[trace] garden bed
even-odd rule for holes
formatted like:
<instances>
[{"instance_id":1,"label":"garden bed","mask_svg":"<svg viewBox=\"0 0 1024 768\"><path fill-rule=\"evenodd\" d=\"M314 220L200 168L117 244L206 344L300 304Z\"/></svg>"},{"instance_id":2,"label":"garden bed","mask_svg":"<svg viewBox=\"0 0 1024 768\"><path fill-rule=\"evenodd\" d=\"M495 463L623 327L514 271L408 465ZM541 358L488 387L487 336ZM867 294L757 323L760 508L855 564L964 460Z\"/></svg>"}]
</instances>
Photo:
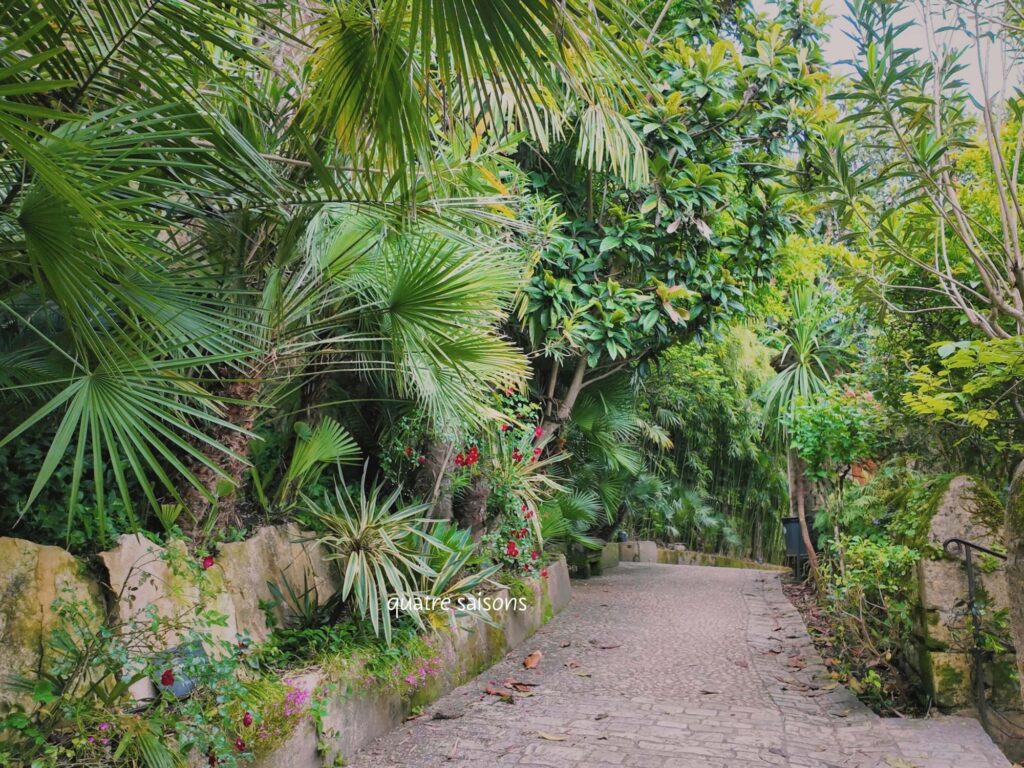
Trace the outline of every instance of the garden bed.
<instances>
[{"instance_id":1,"label":"garden bed","mask_svg":"<svg viewBox=\"0 0 1024 768\"><path fill-rule=\"evenodd\" d=\"M569 573L564 559L558 559L548 566L548 579L532 578L523 582L530 588L527 610L490 611L495 626L490 626L477 616L467 615L455 620L453 625L438 628L427 636L434 655L434 670L426 683L412 691L365 682L363 671L358 663L339 672L326 669L310 670L291 679L292 685L314 693L318 701L316 718L310 717L301 722L284 744L256 761L257 768L311 768L315 766L337 764L374 739L397 726L407 717L493 665L509 650L521 644L568 604L570 596ZM504 589L490 596L496 598L510 597L510 590Z\"/></svg>"}]
</instances>

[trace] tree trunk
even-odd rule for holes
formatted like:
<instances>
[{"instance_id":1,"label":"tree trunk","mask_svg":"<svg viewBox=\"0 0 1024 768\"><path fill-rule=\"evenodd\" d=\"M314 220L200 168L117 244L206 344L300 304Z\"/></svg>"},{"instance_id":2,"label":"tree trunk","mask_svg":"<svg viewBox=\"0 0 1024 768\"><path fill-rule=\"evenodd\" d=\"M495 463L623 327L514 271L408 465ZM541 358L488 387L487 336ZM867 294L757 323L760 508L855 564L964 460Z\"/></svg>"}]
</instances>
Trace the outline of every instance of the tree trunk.
<instances>
[{"instance_id":1,"label":"tree trunk","mask_svg":"<svg viewBox=\"0 0 1024 768\"><path fill-rule=\"evenodd\" d=\"M484 475L477 475L473 480L471 485L464 497L460 497L461 502L455 514L455 521L461 528L469 528L472 532L474 539L479 540L485 530L487 519L487 503L490 493L490 484Z\"/></svg>"},{"instance_id":2,"label":"tree trunk","mask_svg":"<svg viewBox=\"0 0 1024 768\"><path fill-rule=\"evenodd\" d=\"M425 502L433 503L430 516L437 519L451 520L452 516L452 498L450 473L454 451L450 443L438 440L432 440L424 455L426 460L418 472L413 490L416 495Z\"/></svg>"},{"instance_id":3,"label":"tree trunk","mask_svg":"<svg viewBox=\"0 0 1024 768\"><path fill-rule=\"evenodd\" d=\"M197 460L188 460L188 467L209 495L215 499L216 518L210 527L210 534L233 527L241 527L245 522L239 508L239 494L248 465L246 461L249 454L253 438L243 432L215 425L208 433L210 438L231 451L238 457L228 455L204 443L202 453L224 473L219 473ZM258 396L260 387L256 380L244 380L226 384L222 393L226 399L243 401L228 403L221 418L242 430L251 431L259 409L252 404ZM191 519L184 524L186 531L194 541L201 537L212 508L209 497L190 483L182 494L182 499ZM226 485L230 487L227 493L220 493Z\"/></svg>"},{"instance_id":4,"label":"tree trunk","mask_svg":"<svg viewBox=\"0 0 1024 768\"><path fill-rule=\"evenodd\" d=\"M583 381L587 368L587 361L586 357L581 357L577 361L569 387L554 413L551 419L545 421L542 428L542 439L546 441L568 420L571 415L574 405L583 387ZM553 371L552 375L556 375L557 371Z\"/></svg>"},{"instance_id":5,"label":"tree trunk","mask_svg":"<svg viewBox=\"0 0 1024 768\"><path fill-rule=\"evenodd\" d=\"M1017 651L1016 661L1021 680L1024 680L1024 460L1016 468L1010 488L1005 518L1006 540L1008 558L1006 573L1008 592L1010 627L1014 646Z\"/></svg>"},{"instance_id":6,"label":"tree trunk","mask_svg":"<svg viewBox=\"0 0 1024 768\"><path fill-rule=\"evenodd\" d=\"M808 555L808 559L812 576L817 580L818 568L818 560L807 521L806 510L806 480L804 474L803 462L791 449L790 454L796 494L796 509L803 541Z\"/></svg>"}]
</instances>

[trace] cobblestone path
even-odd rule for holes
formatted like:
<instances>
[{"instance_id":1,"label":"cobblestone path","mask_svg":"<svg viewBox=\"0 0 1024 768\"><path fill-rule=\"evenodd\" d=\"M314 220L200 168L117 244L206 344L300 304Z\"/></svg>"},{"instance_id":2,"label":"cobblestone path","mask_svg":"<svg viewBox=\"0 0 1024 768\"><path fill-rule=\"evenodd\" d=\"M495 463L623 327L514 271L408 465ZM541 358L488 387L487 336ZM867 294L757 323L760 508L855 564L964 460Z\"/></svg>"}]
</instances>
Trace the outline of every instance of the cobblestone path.
<instances>
[{"instance_id":1,"label":"cobblestone path","mask_svg":"<svg viewBox=\"0 0 1024 768\"><path fill-rule=\"evenodd\" d=\"M365 748L346 765L362 768L462 766L466 768L532 767L575 768L737 768L741 766L833 766L875 768L1005 768L1010 766L975 721L953 717L918 721L879 719L845 689L829 681L799 615L782 593L777 573L721 568L623 563L603 577L573 584L573 600L566 610L503 661L426 709L424 715ZM484 692L486 686L512 679L534 685L510 704ZM536 649L544 655L536 670L523 669L523 656Z\"/></svg>"}]
</instances>

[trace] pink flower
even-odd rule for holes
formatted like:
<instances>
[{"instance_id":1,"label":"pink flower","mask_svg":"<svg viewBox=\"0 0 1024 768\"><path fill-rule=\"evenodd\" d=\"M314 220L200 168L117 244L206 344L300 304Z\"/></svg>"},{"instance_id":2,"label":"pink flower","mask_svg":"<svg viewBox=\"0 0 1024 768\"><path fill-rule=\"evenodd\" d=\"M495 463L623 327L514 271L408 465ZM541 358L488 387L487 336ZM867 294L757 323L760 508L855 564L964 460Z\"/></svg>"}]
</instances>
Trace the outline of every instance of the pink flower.
<instances>
[{"instance_id":1,"label":"pink flower","mask_svg":"<svg viewBox=\"0 0 1024 768\"><path fill-rule=\"evenodd\" d=\"M235 741L234 745L237 751L241 752L245 751L246 746L244 741L241 737L237 737Z\"/></svg>"},{"instance_id":2,"label":"pink flower","mask_svg":"<svg viewBox=\"0 0 1024 768\"><path fill-rule=\"evenodd\" d=\"M534 459L535 458L539 457L542 452L543 449L540 447L538 447L533 450Z\"/></svg>"},{"instance_id":3,"label":"pink flower","mask_svg":"<svg viewBox=\"0 0 1024 768\"><path fill-rule=\"evenodd\" d=\"M110 728L110 724L107 722L101 722L98 726L99 730L104 731L108 730Z\"/></svg>"},{"instance_id":4,"label":"pink flower","mask_svg":"<svg viewBox=\"0 0 1024 768\"><path fill-rule=\"evenodd\" d=\"M533 517L534 513L532 510L528 510L525 514L525 519L529 520Z\"/></svg>"},{"instance_id":5,"label":"pink flower","mask_svg":"<svg viewBox=\"0 0 1024 768\"><path fill-rule=\"evenodd\" d=\"M539 438L543 435L543 430L541 426L537 425L534 430L534 434L535 438Z\"/></svg>"},{"instance_id":6,"label":"pink flower","mask_svg":"<svg viewBox=\"0 0 1024 768\"><path fill-rule=\"evenodd\" d=\"M162 686L169 687L173 685L175 681L174 673L171 669L167 669L163 671L160 679Z\"/></svg>"},{"instance_id":7,"label":"pink flower","mask_svg":"<svg viewBox=\"0 0 1024 768\"><path fill-rule=\"evenodd\" d=\"M203 570L207 570L213 566L215 562L214 557L210 555L208 555L203 558L202 563Z\"/></svg>"},{"instance_id":8,"label":"pink flower","mask_svg":"<svg viewBox=\"0 0 1024 768\"><path fill-rule=\"evenodd\" d=\"M244 727L250 727L253 722L253 717L251 713L247 711L243 714L242 722Z\"/></svg>"},{"instance_id":9,"label":"pink flower","mask_svg":"<svg viewBox=\"0 0 1024 768\"><path fill-rule=\"evenodd\" d=\"M519 553L518 547L514 541L510 540L507 544L506 550L509 557L517 557Z\"/></svg>"},{"instance_id":10,"label":"pink flower","mask_svg":"<svg viewBox=\"0 0 1024 768\"><path fill-rule=\"evenodd\" d=\"M522 461L523 455L518 449L514 449L512 456L513 460L517 462Z\"/></svg>"},{"instance_id":11,"label":"pink flower","mask_svg":"<svg viewBox=\"0 0 1024 768\"><path fill-rule=\"evenodd\" d=\"M542 568L540 572L541 576L546 579L547 577L548 579L548 569L546 568Z\"/></svg>"},{"instance_id":12,"label":"pink flower","mask_svg":"<svg viewBox=\"0 0 1024 768\"><path fill-rule=\"evenodd\" d=\"M540 554L537 550L533 550L531 553L531 559L535 561L539 558Z\"/></svg>"},{"instance_id":13,"label":"pink flower","mask_svg":"<svg viewBox=\"0 0 1024 768\"><path fill-rule=\"evenodd\" d=\"M528 505L525 503L524 502L521 506L521 511L526 512L528 509Z\"/></svg>"}]
</instances>

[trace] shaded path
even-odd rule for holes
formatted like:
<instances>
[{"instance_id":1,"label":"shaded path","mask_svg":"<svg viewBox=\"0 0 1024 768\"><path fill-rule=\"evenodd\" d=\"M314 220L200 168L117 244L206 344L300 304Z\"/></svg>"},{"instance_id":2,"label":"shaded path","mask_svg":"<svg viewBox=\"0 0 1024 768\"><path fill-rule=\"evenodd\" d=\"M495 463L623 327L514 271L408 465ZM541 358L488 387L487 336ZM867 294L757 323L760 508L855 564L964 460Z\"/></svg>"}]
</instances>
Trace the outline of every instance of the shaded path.
<instances>
[{"instance_id":1,"label":"shaded path","mask_svg":"<svg viewBox=\"0 0 1024 768\"><path fill-rule=\"evenodd\" d=\"M783 595L777 573L720 568L623 563L604 577L573 584L572 604L546 627L492 669L428 707L424 715L370 745L345 764L359 768L462 766L466 768L501 766L576 768L736 768L740 766L837 766L862 768L1005 768L1009 765L974 720L954 718L920 721L879 719L845 689L830 682L796 610ZM490 682L511 679L537 685L510 704L482 692ZM535 670L522 669L522 657L538 648L544 657Z\"/></svg>"}]
</instances>

